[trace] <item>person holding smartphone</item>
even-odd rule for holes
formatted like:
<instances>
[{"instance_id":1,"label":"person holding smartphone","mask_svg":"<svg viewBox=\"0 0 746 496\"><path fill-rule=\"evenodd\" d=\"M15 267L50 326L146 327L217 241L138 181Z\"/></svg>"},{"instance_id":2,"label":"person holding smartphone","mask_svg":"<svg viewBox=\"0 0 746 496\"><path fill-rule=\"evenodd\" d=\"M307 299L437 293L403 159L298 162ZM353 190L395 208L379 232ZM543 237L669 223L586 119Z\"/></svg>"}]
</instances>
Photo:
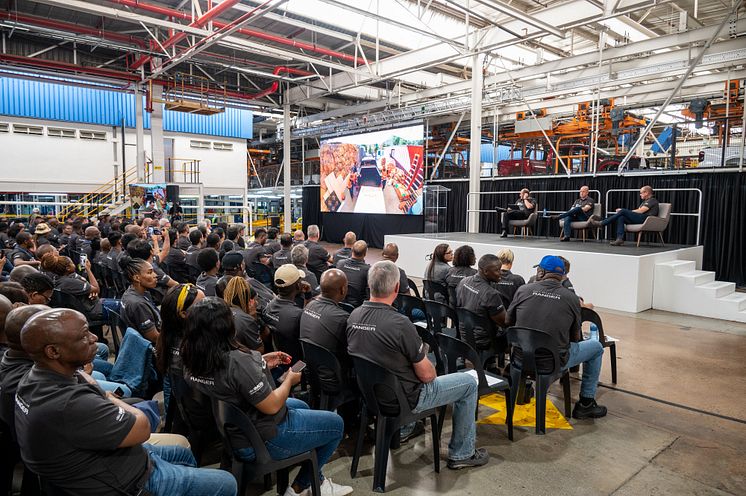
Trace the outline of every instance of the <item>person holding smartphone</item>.
<instances>
[{"instance_id":1,"label":"person holding smartphone","mask_svg":"<svg viewBox=\"0 0 746 496\"><path fill-rule=\"evenodd\" d=\"M299 361L289 370L279 386L275 385L270 370L282 364L289 364L293 357L280 351L264 354L247 349L236 343L234 319L229 305L221 299L208 297L192 306L188 311L186 328L180 351L186 381L196 390L213 398L228 402L241 408L251 420L265 443L270 455L276 459L284 459L311 449L316 449L322 495L342 496L352 492L352 487L337 485L323 475L323 467L336 449L343 436L343 420L334 412L311 410L305 402L289 397L293 386L300 382L303 363ZM293 482L286 490L285 496L294 496L306 493L311 484L310 464L304 464ZM249 441L236 436L233 442L236 455L247 461L253 460L255 455Z\"/></svg>"}]
</instances>

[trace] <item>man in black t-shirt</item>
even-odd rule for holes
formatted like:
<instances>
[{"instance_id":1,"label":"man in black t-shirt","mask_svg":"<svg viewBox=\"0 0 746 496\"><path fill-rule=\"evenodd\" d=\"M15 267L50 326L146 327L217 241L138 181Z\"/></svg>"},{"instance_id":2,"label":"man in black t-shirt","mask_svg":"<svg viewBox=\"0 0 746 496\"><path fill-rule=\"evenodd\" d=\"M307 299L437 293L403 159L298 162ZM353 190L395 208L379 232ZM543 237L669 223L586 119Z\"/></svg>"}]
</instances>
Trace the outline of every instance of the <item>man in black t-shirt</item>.
<instances>
[{"instance_id":1,"label":"man in black t-shirt","mask_svg":"<svg viewBox=\"0 0 746 496\"><path fill-rule=\"evenodd\" d=\"M267 231L267 240L264 246L267 253L271 255L282 249L278 238L279 234L279 229L275 227L270 227Z\"/></svg>"},{"instance_id":2,"label":"man in black t-shirt","mask_svg":"<svg viewBox=\"0 0 746 496\"><path fill-rule=\"evenodd\" d=\"M396 264L399 257L399 251L398 246L394 243L387 243L382 250L382 257L384 260L388 260ZM400 273L400 281L399 294L410 294L410 289L406 271L397 265ZM425 319L425 315L419 315L422 312L416 309L419 313L418 315L413 314L415 320Z\"/></svg>"},{"instance_id":3,"label":"man in black t-shirt","mask_svg":"<svg viewBox=\"0 0 746 496\"><path fill-rule=\"evenodd\" d=\"M579 400L573 410L573 418L598 418L606 415L606 408L595 403L595 396L603 355L603 345L597 340L581 340L581 318L580 303L576 295L561 284L565 273L564 264L558 256L545 256L538 265L536 280L519 288L508 311L508 322L515 326L541 330L550 333L558 343L561 367L564 371L583 362L583 375ZM536 356L539 372L552 372L554 363L551 355L542 354L540 349ZM512 361L520 363L522 356L520 348L514 347Z\"/></svg>"},{"instance_id":4,"label":"man in black t-shirt","mask_svg":"<svg viewBox=\"0 0 746 496\"><path fill-rule=\"evenodd\" d=\"M336 355L341 364L348 364L346 330L348 313L339 306L340 302L344 300L347 292L347 279L344 273L338 269L329 269L322 274L321 283L321 295L308 303L304 309L300 321L300 339L324 348Z\"/></svg>"},{"instance_id":5,"label":"man in black t-shirt","mask_svg":"<svg viewBox=\"0 0 746 496\"><path fill-rule=\"evenodd\" d=\"M591 223L596 227L604 227L616 221L616 239L609 244L617 247L624 244L625 224L642 224L648 216L657 216L659 211L659 201L653 197L653 187L645 185L640 190L640 197L642 201L639 207L633 210L617 208L616 213L602 221L592 218Z\"/></svg>"},{"instance_id":6,"label":"man in black t-shirt","mask_svg":"<svg viewBox=\"0 0 746 496\"><path fill-rule=\"evenodd\" d=\"M361 305L368 295L368 271L370 267L365 261L365 257L367 254L367 245L365 241L359 240L353 244L352 257L349 259L340 261L337 267L344 272L347 277L348 283L348 291L345 302L357 307Z\"/></svg>"},{"instance_id":7,"label":"man in black t-shirt","mask_svg":"<svg viewBox=\"0 0 746 496\"><path fill-rule=\"evenodd\" d=\"M496 284L496 288L501 295L503 300L503 305L508 308L513 299L515 293L519 287L525 284L524 278L518 274L513 274L511 271L514 259L514 253L509 249L505 248L498 251L497 256L501 264L500 275L500 281Z\"/></svg>"},{"instance_id":8,"label":"man in black t-shirt","mask_svg":"<svg viewBox=\"0 0 746 496\"><path fill-rule=\"evenodd\" d=\"M150 436L150 423L143 412L123 402L110 393L106 395L89 375L78 369L93 360L97 350L96 338L88 329L85 317L80 313L66 309L54 309L38 313L30 318L21 331L21 344L36 363L18 385L15 409L16 431L23 461L28 468L45 480L69 494L97 496L105 494L138 494L143 490L155 495L178 494L209 494L236 495L236 480L229 474L219 470L197 469L195 460L189 449L175 446L158 446L143 444Z\"/></svg>"},{"instance_id":9,"label":"man in black t-shirt","mask_svg":"<svg viewBox=\"0 0 746 496\"><path fill-rule=\"evenodd\" d=\"M560 219L564 219L563 230L561 241L566 242L570 240L572 234L571 223L578 221L587 221L594 207L595 201L589 195L589 187L584 185L580 189L578 199L575 200L569 210L553 218Z\"/></svg>"},{"instance_id":10,"label":"man in black t-shirt","mask_svg":"<svg viewBox=\"0 0 746 496\"><path fill-rule=\"evenodd\" d=\"M289 354L292 358L293 364L303 357L299 341L300 331L300 319L303 309L297 306L295 301L297 296L302 293L308 291L307 284L303 282L304 273L291 264L282 265L275 273L274 281L278 291L278 295L267 306L264 312L264 320L271 332L275 343L279 350Z\"/></svg>"},{"instance_id":11,"label":"man in black t-shirt","mask_svg":"<svg viewBox=\"0 0 746 496\"><path fill-rule=\"evenodd\" d=\"M345 235L343 241L344 247L340 249L334 254L332 263L336 268L341 260L349 259L352 255L352 247L357 240L355 232L349 231Z\"/></svg>"},{"instance_id":12,"label":"man in black t-shirt","mask_svg":"<svg viewBox=\"0 0 746 496\"><path fill-rule=\"evenodd\" d=\"M271 259L271 265L275 270L284 264L291 263L291 252L293 245L292 235L285 233L280 236L280 249L272 254Z\"/></svg>"},{"instance_id":13,"label":"man in black t-shirt","mask_svg":"<svg viewBox=\"0 0 746 496\"><path fill-rule=\"evenodd\" d=\"M483 465L489 461L489 455L483 448L475 449L476 427L474 418L477 401L477 382L472 376L460 373L437 376L434 367L427 356L428 349L407 317L398 313L392 305L398 294L399 270L391 261L379 261L370 268L369 275L371 298L349 315L347 327L348 354L374 362L397 376L410 407L415 412L453 403L453 432L449 445L448 468L455 469ZM396 404L395 398L382 390L380 397L385 404ZM413 429L413 424L402 428L403 437Z\"/></svg>"},{"instance_id":14,"label":"man in black t-shirt","mask_svg":"<svg viewBox=\"0 0 746 496\"><path fill-rule=\"evenodd\" d=\"M317 225L310 225L307 230L308 234L308 240L304 243L309 252L307 265L310 271L319 279L322 273L329 268L329 264L332 262L332 258L328 252L318 243L320 235L319 229Z\"/></svg>"},{"instance_id":15,"label":"man in black t-shirt","mask_svg":"<svg viewBox=\"0 0 746 496\"><path fill-rule=\"evenodd\" d=\"M264 244L267 238L267 234L266 230L262 228L257 228L254 233L254 240L247 246L245 250L241 250L247 270L251 270L252 265L255 261L259 261L260 257L266 254Z\"/></svg>"},{"instance_id":16,"label":"man in black t-shirt","mask_svg":"<svg viewBox=\"0 0 746 496\"><path fill-rule=\"evenodd\" d=\"M534 212L536 207L536 200L530 196L530 192L528 188L525 188L520 191L520 196L514 205L509 206L507 209L498 208L498 213L503 212L501 216L502 232L501 237L507 237L507 233L509 226L509 222L512 220L523 220L528 218L530 214Z\"/></svg>"},{"instance_id":17,"label":"man in black t-shirt","mask_svg":"<svg viewBox=\"0 0 746 496\"><path fill-rule=\"evenodd\" d=\"M494 284L499 283L501 276L500 270L501 265L497 256L490 254L486 254L479 259L477 274L463 279L456 288L458 307L463 308L490 320L497 326L504 326L506 314L501 295ZM491 329L484 329L475 326L474 336L478 350L489 348L494 336L490 335L495 331Z\"/></svg>"},{"instance_id":18,"label":"man in black t-shirt","mask_svg":"<svg viewBox=\"0 0 746 496\"><path fill-rule=\"evenodd\" d=\"M215 288L218 280L217 274L220 268L219 254L214 248L205 248L200 251L196 258L197 263L202 272L197 279L196 284L202 289L206 296L216 296Z\"/></svg>"},{"instance_id":19,"label":"man in black t-shirt","mask_svg":"<svg viewBox=\"0 0 746 496\"><path fill-rule=\"evenodd\" d=\"M36 260L33 251L35 248L31 234L25 231L24 231L17 234L15 238L16 244L15 248L9 253L8 258L14 266L25 265L30 265L36 267L40 266L40 261Z\"/></svg>"}]
</instances>

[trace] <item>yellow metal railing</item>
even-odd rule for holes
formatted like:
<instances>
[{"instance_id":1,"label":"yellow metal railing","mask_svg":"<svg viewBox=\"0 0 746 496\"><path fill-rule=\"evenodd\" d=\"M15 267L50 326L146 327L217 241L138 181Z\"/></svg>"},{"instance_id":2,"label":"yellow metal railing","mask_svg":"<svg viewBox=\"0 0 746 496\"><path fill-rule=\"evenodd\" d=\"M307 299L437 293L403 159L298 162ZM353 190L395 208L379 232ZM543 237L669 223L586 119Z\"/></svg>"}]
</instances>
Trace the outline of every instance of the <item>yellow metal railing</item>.
<instances>
[{"instance_id":1,"label":"yellow metal railing","mask_svg":"<svg viewBox=\"0 0 746 496\"><path fill-rule=\"evenodd\" d=\"M113 205L116 201L114 190L114 185L121 182L123 188L130 182L134 182L137 175L137 168L134 167L124 172L124 176L118 176L77 200L73 203L62 208L59 213L59 218L62 220L74 215L85 213L87 215L94 215L104 209ZM123 198L127 195L126 190L116 193Z\"/></svg>"}]
</instances>

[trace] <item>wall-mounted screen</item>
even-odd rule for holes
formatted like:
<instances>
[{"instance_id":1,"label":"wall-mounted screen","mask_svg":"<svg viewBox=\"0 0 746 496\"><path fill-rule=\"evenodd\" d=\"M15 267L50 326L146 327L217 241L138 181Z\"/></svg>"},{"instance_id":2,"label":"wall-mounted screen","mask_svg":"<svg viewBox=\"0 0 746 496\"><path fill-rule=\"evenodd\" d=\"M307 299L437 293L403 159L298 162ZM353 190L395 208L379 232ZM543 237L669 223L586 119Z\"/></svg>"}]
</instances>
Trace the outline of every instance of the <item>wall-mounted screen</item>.
<instances>
[{"instance_id":1,"label":"wall-mounted screen","mask_svg":"<svg viewBox=\"0 0 746 496\"><path fill-rule=\"evenodd\" d=\"M322 212L397 214L422 215L422 191L424 180L423 125L413 126L334 138L323 141L320 150L321 208Z\"/></svg>"}]
</instances>

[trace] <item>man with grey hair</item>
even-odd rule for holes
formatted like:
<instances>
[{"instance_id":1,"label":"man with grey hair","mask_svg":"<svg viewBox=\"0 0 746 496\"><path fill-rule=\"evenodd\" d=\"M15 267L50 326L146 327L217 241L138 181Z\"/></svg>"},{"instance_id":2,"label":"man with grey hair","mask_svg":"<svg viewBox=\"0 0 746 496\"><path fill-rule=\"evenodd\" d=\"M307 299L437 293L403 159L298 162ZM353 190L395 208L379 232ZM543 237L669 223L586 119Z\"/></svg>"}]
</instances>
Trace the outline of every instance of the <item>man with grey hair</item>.
<instances>
[{"instance_id":1,"label":"man with grey hair","mask_svg":"<svg viewBox=\"0 0 746 496\"><path fill-rule=\"evenodd\" d=\"M365 257L367 254L367 242L360 240L354 243L352 250L352 258L340 261L337 267L344 272L348 280L348 293L345 302L350 304L356 307L360 306L367 297L368 289L368 271L370 267L365 261Z\"/></svg>"},{"instance_id":2,"label":"man with grey hair","mask_svg":"<svg viewBox=\"0 0 746 496\"><path fill-rule=\"evenodd\" d=\"M343 241L344 247L338 250L334 255L332 264L336 267L341 260L349 259L352 255L352 248L353 244L357 241L356 235L353 231L348 231L345 235Z\"/></svg>"},{"instance_id":3,"label":"man with grey hair","mask_svg":"<svg viewBox=\"0 0 746 496\"><path fill-rule=\"evenodd\" d=\"M489 461L489 455L484 448L475 448L476 432L475 415L478 385L473 376L460 373L437 376L435 369L427 356L428 348L421 340L413 324L404 316L398 313L392 305L398 294L400 274L395 264L386 260L375 263L368 272L368 283L371 295L369 300L350 314L347 325L348 353L375 363L396 375L400 382L410 407L415 413L449 404L453 405L453 429L449 447L448 468L455 469L484 465ZM406 441L415 430L415 424L402 427L401 438ZM381 390L381 401L395 404L395 396Z\"/></svg>"},{"instance_id":4,"label":"man with grey hair","mask_svg":"<svg viewBox=\"0 0 746 496\"><path fill-rule=\"evenodd\" d=\"M305 275L302 279L310 285L313 296L319 295L319 283L317 278L307 267L309 251L304 245L296 245L291 251L290 258L290 262L303 272Z\"/></svg>"},{"instance_id":5,"label":"man with grey hair","mask_svg":"<svg viewBox=\"0 0 746 496\"><path fill-rule=\"evenodd\" d=\"M329 264L332 262L332 258L328 252L318 243L320 235L319 227L316 225L310 225L307 230L308 235L308 239L305 243L305 247L308 248L308 260L307 264L308 268L318 278L320 278L322 273L329 268Z\"/></svg>"}]
</instances>

